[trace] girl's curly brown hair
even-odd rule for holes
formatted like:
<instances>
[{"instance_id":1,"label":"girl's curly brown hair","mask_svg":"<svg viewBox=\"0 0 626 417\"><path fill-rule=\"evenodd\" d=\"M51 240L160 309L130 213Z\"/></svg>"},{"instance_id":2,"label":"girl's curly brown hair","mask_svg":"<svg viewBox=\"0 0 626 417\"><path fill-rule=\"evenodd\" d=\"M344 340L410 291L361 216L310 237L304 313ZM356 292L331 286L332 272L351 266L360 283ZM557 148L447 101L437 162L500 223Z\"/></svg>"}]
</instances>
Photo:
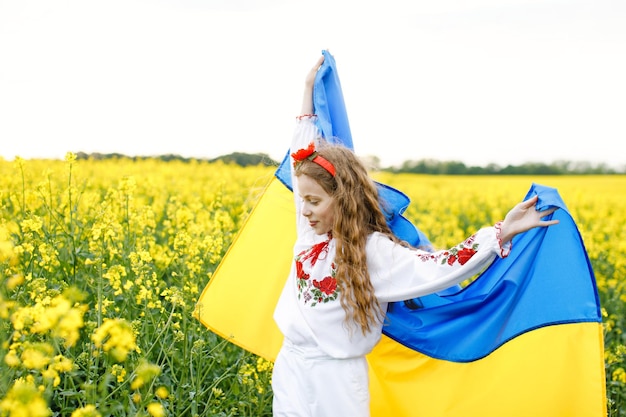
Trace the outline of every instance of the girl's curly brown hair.
<instances>
[{"instance_id":1,"label":"girl's curly brown hair","mask_svg":"<svg viewBox=\"0 0 626 417\"><path fill-rule=\"evenodd\" d=\"M332 163L336 171L334 178L326 169L306 159L296 166L294 172L295 176L306 175L318 182L322 187L335 201L335 214L332 234L336 241L336 249L335 262L337 266L336 278L340 294L340 301L347 315L346 321L359 327L364 334L371 330L371 323L383 321L385 314L375 296L368 269L365 249L368 236L375 231L388 235L390 239L398 242L389 227L380 206L377 187L368 174L367 169L353 151L344 146L321 142L317 149L318 154Z\"/></svg>"}]
</instances>

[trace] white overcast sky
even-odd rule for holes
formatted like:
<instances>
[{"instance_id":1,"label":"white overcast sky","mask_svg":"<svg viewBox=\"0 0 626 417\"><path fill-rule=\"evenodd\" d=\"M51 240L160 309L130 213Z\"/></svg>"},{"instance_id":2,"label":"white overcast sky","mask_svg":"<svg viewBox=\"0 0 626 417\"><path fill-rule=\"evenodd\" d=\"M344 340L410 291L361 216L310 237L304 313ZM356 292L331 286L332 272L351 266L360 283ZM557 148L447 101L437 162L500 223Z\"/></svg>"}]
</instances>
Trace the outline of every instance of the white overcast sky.
<instances>
[{"instance_id":1,"label":"white overcast sky","mask_svg":"<svg viewBox=\"0 0 626 417\"><path fill-rule=\"evenodd\" d=\"M186 157L212 158L231 152L266 153L279 161L285 155L300 102L304 76L323 49L329 49L336 59L357 154L378 156L384 166L426 158L461 161L472 165L547 162L566 160L626 166L626 154L622 151L626 135L626 2L622 0L372 0L354 1L328 0L0 0L0 156L6 159L43 157L62 158L66 152L117 152L129 155L177 154Z\"/></svg>"}]
</instances>

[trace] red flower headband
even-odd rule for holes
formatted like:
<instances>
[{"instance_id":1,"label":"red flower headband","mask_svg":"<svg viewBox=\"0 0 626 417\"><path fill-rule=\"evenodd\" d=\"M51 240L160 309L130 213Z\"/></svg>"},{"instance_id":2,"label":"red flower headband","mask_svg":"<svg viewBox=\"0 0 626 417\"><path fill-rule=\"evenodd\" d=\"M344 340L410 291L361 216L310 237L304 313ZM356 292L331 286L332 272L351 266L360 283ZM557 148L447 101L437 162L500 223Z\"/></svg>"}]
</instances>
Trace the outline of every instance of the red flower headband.
<instances>
[{"instance_id":1,"label":"red flower headband","mask_svg":"<svg viewBox=\"0 0 626 417\"><path fill-rule=\"evenodd\" d=\"M312 141L307 148L301 149L291 155L294 160L293 164L294 168L306 159L317 164L323 168L328 172L334 177L335 175L335 168L332 163L327 160L318 154L315 149L315 145Z\"/></svg>"}]
</instances>

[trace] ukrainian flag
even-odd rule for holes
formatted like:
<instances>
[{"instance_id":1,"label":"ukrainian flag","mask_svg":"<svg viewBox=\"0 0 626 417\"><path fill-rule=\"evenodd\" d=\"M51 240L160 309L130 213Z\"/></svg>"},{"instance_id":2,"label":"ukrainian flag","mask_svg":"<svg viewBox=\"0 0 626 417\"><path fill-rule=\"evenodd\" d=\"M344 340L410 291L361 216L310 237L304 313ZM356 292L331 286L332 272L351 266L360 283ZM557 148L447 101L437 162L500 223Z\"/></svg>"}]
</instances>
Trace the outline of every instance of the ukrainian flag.
<instances>
[{"instance_id":1,"label":"ukrainian flag","mask_svg":"<svg viewBox=\"0 0 626 417\"><path fill-rule=\"evenodd\" d=\"M496 417L560 416L603 417L607 415L606 403L602 325L595 279L581 236L564 203L555 189L533 183L526 198L539 195L538 208L560 207L552 216L561 220L558 226L534 229L515 238L513 252L506 258L497 260L466 288L457 287L435 294L390 305L382 340L368 357L370 372L371 409L373 417L450 417ZM273 361L282 343L282 337L271 317L291 264L292 245L295 240L295 215L287 156L251 213L198 301L198 318L208 329L253 353ZM314 102L320 130L325 137L353 147L334 58L325 50L326 57L315 84ZM427 238L401 215L410 202L403 193L379 183L380 196L389 203L388 221L394 233L415 245L428 243ZM260 272L256 265L265 265Z\"/></svg>"},{"instance_id":2,"label":"ukrainian flag","mask_svg":"<svg viewBox=\"0 0 626 417\"><path fill-rule=\"evenodd\" d=\"M384 329L385 337L370 356L373 400L373 415L416 416L606 416L606 400L601 316L593 272L580 235L565 205L555 189L534 184L525 199L537 194L539 210L554 206L560 207L552 216L561 220L558 226L534 229L517 237L509 257L497 260L467 287L393 304L387 314L388 325ZM410 394L411 402L404 399Z\"/></svg>"}]
</instances>

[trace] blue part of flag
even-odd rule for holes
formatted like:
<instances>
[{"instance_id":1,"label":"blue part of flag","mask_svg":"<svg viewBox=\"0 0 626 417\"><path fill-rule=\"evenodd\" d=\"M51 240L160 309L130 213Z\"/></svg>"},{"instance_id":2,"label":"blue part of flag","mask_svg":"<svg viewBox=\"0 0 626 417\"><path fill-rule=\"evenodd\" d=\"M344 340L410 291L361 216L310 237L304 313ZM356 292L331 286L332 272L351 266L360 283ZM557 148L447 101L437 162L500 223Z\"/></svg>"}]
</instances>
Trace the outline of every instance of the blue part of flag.
<instances>
[{"instance_id":1,"label":"blue part of flag","mask_svg":"<svg viewBox=\"0 0 626 417\"><path fill-rule=\"evenodd\" d=\"M327 50L323 50L324 61L317 73L314 84L313 97L314 112L317 116L316 124L323 137L328 141L332 143L340 143L349 148L354 150L347 113L340 82L334 58ZM292 190L290 170L290 150L288 150L275 175L287 187Z\"/></svg>"},{"instance_id":2,"label":"blue part of flag","mask_svg":"<svg viewBox=\"0 0 626 417\"><path fill-rule=\"evenodd\" d=\"M584 322L601 322L600 306L594 273L581 237L576 225L556 189L533 183L525 199L538 195L537 209L544 210L555 205L559 209L550 216L561 221L558 225L545 228L536 228L517 236L513 242L513 249L507 258L497 260L467 287L391 304L383 333L402 344L434 358L457 362L469 362L483 358L511 339L538 328L553 325Z\"/></svg>"},{"instance_id":3,"label":"blue part of flag","mask_svg":"<svg viewBox=\"0 0 626 417\"><path fill-rule=\"evenodd\" d=\"M382 183L376 182L377 187L382 208L387 220L389 227L398 238L407 242L415 247L424 246L430 246L430 242L426 235L402 215L410 203L410 198L398 190Z\"/></svg>"},{"instance_id":4,"label":"blue part of flag","mask_svg":"<svg viewBox=\"0 0 626 417\"><path fill-rule=\"evenodd\" d=\"M323 137L331 143L339 143L354 150L346 108L334 57L326 49L323 53L325 59L316 76L313 95L314 112L317 116L317 126ZM403 193L389 186L376 182L378 188L380 201L388 223L391 229L397 237L415 246L426 246L430 245L429 239L402 215L410 203L410 199ZM291 180L290 153L289 149L274 175L289 189L293 190Z\"/></svg>"},{"instance_id":5,"label":"blue part of flag","mask_svg":"<svg viewBox=\"0 0 626 417\"><path fill-rule=\"evenodd\" d=\"M340 82L334 58L327 50L321 51L325 58L323 64L320 68L317 75L313 93L314 111L317 116L317 125L324 138L331 143L340 143L349 148L354 149L352 140L350 127Z\"/></svg>"}]
</instances>

